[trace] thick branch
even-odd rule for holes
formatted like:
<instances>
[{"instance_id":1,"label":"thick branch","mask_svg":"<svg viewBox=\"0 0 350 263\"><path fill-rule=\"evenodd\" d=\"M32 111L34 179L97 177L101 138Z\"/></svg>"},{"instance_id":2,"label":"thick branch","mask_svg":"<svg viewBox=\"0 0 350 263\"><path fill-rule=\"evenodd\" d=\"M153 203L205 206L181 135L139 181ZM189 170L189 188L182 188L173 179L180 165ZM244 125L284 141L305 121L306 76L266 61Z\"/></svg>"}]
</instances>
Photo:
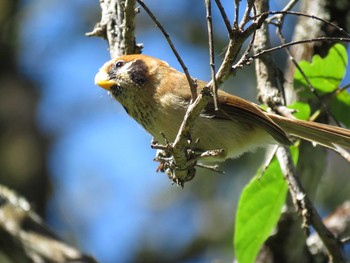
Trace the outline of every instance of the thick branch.
<instances>
[{"instance_id":1,"label":"thick branch","mask_svg":"<svg viewBox=\"0 0 350 263\"><path fill-rule=\"evenodd\" d=\"M346 242L350 235L350 201L346 201L346 202L339 206L330 214L326 217L323 221L325 225L340 242ZM307 244L311 253L319 258L322 257L325 263L327 260L325 257L325 247L319 235L316 232L309 236L307 240Z\"/></svg>"},{"instance_id":2,"label":"thick branch","mask_svg":"<svg viewBox=\"0 0 350 263\"><path fill-rule=\"evenodd\" d=\"M282 74L278 68L270 55L259 56L259 59L255 62L255 66L257 78L257 82L258 96L259 100L272 108L284 104L284 98L282 86L283 86L283 79ZM257 30L255 37L255 41L253 46L254 54L260 53L263 50L268 50L271 46L269 38L268 25L267 23L264 23L259 30ZM268 1L256 1L256 9L258 14L260 13L262 14L268 12Z\"/></svg>"},{"instance_id":3,"label":"thick branch","mask_svg":"<svg viewBox=\"0 0 350 263\"><path fill-rule=\"evenodd\" d=\"M30 205L26 200L4 186L0 186L0 245L5 253L15 262L52 262L50 263L72 262L93 263L97 262L94 258L86 255L74 248L58 239L48 228L40 217L32 211Z\"/></svg>"},{"instance_id":4,"label":"thick branch","mask_svg":"<svg viewBox=\"0 0 350 263\"><path fill-rule=\"evenodd\" d=\"M88 36L98 36L107 39L109 46L110 54L112 58L123 55L128 54L140 53L142 46L140 45L136 45L135 36L135 19L136 13L135 6L136 0L100 0L100 4L102 11L101 17L101 21L95 25L95 27L92 32L85 34Z\"/></svg>"},{"instance_id":5,"label":"thick branch","mask_svg":"<svg viewBox=\"0 0 350 263\"><path fill-rule=\"evenodd\" d=\"M295 204L297 209L300 214L305 220L305 225L312 225L322 241L326 249L329 256L330 262L346 262L340 243L333 235L324 225L320 216L310 200L307 196L297 175L291 156L289 149L285 147L280 147L277 152L277 156L280 163L281 167L289 186L289 190L292 196L294 204Z\"/></svg>"},{"instance_id":6,"label":"thick branch","mask_svg":"<svg viewBox=\"0 0 350 263\"><path fill-rule=\"evenodd\" d=\"M288 148L280 147L277 154L281 167L289 186L289 190L297 210L304 220L306 227L310 224L313 226L321 238L328 252L331 262L345 262L344 256L340 247L337 241L324 225L321 219L313 205L307 196L300 183ZM283 95L283 76L273 61L269 54L265 54L256 61L256 70L259 94L259 98L273 109L286 101ZM268 27L266 23L256 34L254 46L255 55L262 50L267 50L270 48ZM256 1L255 5L258 14L267 12L269 11L268 0Z\"/></svg>"}]
</instances>

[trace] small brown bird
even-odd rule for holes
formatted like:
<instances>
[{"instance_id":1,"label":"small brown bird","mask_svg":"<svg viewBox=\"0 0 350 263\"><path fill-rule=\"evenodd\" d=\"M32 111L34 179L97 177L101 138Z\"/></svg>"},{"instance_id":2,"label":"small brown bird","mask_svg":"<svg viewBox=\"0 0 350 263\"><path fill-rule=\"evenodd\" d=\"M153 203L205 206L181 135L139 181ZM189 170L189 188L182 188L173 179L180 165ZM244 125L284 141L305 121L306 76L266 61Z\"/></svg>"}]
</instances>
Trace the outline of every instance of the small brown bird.
<instances>
[{"instance_id":1,"label":"small brown bird","mask_svg":"<svg viewBox=\"0 0 350 263\"><path fill-rule=\"evenodd\" d=\"M337 145L350 147L350 130L323 124L286 118L281 116L266 112L255 104L238 97L219 90L218 95L219 110L215 111L213 103L209 103L202 114L196 121L192 136L195 139L199 138L198 148L202 150L224 149L224 154L215 160L224 160L228 158L237 157L245 152L254 150L258 147L274 144L291 145L290 135L317 143L330 148L336 148ZM152 57L136 54L138 55L126 55L113 59L102 66L95 78L95 83L110 92L116 100L120 102L130 116L140 124L159 142L164 142L162 134L163 132L168 140L173 141L175 138L191 99L190 89L185 75L171 67L165 62ZM207 84L202 81L198 81L198 92Z\"/></svg>"}]
</instances>

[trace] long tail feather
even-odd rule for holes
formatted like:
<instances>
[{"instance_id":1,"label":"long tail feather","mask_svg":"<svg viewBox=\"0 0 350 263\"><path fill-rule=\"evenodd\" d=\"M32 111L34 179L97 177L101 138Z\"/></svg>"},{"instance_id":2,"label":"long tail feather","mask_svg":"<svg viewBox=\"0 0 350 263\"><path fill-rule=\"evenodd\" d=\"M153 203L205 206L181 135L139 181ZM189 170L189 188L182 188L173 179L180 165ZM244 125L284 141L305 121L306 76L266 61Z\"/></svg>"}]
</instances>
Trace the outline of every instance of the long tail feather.
<instances>
[{"instance_id":1,"label":"long tail feather","mask_svg":"<svg viewBox=\"0 0 350 263\"><path fill-rule=\"evenodd\" d=\"M303 139L320 144L329 148L336 149L336 145L342 145L340 146L350 147L350 130L334 126L327 125L314 122L291 119L276 115L272 114L267 115L277 124L290 134Z\"/></svg>"}]
</instances>

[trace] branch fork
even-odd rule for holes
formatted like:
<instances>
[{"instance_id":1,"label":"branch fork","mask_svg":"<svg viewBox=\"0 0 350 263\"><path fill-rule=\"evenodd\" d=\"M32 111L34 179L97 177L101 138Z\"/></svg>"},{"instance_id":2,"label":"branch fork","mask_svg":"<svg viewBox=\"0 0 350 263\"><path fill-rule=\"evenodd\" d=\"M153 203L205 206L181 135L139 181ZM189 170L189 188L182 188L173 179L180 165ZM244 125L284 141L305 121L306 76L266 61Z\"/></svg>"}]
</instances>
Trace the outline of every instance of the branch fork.
<instances>
[{"instance_id":1,"label":"branch fork","mask_svg":"<svg viewBox=\"0 0 350 263\"><path fill-rule=\"evenodd\" d=\"M152 142L151 147L162 151L163 153L156 156L155 161L161 162L158 168L158 171L165 172L173 182L181 186L183 186L185 182L192 180L195 175L197 162L201 159L218 156L225 154L223 149L218 149L210 150L198 153L195 146L199 139L193 141L190 135L196 120L212 97L210 85L207 85L201 92L193 103L189 107L185 115L184 119L174 143L169 143L165 137L166 145L161 145L156 142ZM213 166L209 168L215 169Z\"/></svg>"}]
</instances>

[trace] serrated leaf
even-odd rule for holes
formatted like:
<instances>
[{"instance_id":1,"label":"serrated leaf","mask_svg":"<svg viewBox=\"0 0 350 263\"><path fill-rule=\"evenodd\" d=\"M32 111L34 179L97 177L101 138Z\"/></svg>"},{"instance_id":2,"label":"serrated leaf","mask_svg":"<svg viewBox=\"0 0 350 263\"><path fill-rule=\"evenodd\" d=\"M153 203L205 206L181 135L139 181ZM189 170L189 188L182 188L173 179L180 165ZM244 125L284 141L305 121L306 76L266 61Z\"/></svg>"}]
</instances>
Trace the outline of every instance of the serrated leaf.
<instances>
[{"instance_id":1,"label":"serrated leaf","mask_svg":"<svg viewBox=\"0 0 350 263\"><path fill-rule=\"evenodd\" d=\"M304 120L308 120L308 117L309 119L311 113L311 109L308 103L303 102L299 101L296 102L290 105L288 105L288 108L296 110L297 111L293 114L297 119Z\"/></svg>"},{"instance_id":2,"label":"serrated leaf","mask_svg":"<svg viewBox=\"0 0 350 263\"><path fill-rule=\"evenodd\" d=\"M322 92L331 92L335 90L340 84L345 75L347 65L348 61L347 54L346 50L344 46L340 44L335 44L329 51L326 57L322 58L318 55L313 56L311 63L304 61L300 61L299 65L304 73L307 77L315 89ZM294 77L295 84L296 88L300 86L308 87L306 80L298 69L296 69Z\"/></svg>"},{"instance_id":3,"label":"serrated leaf","mask_svg":"<svg viewBox=\"0 0 350 263\"><path fill-rule=\"evenodd\" d=\"M240 198L237 211L234 238L234 245L236 257L239 263L253 263L262 245L271 233L277 223L280 216L281 210L285 201L288 188L287 184L283 176L277 160L275 158L261 178L261 170L257 172L257 174L244 189ZM292 153L295 161L297 160L298 152L295 147Z\"/></svg>"}]
</instances>

